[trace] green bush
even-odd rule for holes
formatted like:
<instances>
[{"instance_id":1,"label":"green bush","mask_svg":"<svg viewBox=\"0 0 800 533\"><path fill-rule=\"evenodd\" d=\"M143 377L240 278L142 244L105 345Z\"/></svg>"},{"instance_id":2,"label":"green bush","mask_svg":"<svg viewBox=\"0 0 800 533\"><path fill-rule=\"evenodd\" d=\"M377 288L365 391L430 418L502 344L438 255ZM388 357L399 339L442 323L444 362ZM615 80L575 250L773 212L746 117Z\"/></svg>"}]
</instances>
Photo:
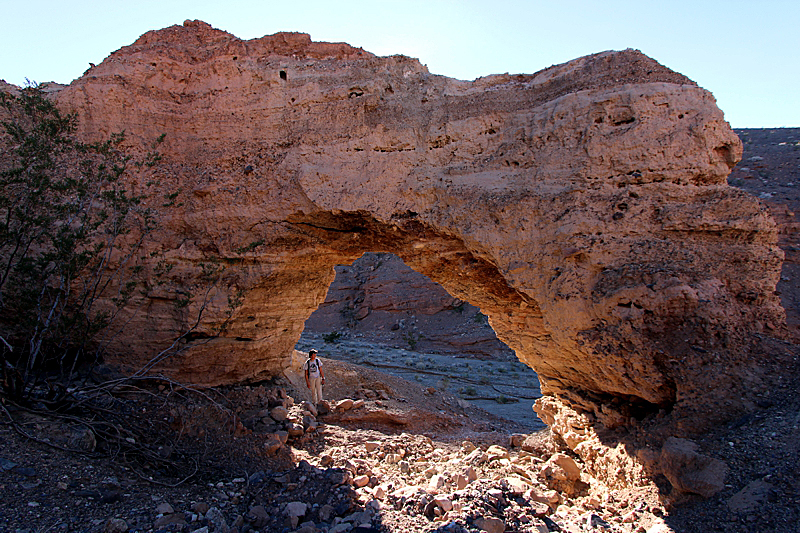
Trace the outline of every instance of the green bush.
<instances>
[{"instance_id":1,"label":"green bush","mask_svg":"<svg viewBox=\"0 0 800 533\"><path fill-rule=\"evenodd\" d=\"M104 346L98 334L109 329L119 311L136 294L141 270L138 254L145 237L155 225L152 213L141 205L142 197L132 195L120 179L135 165L144 173L160 158L156 152L149 153L144 161L135 162L123 151L124 134L114 134L104 142L84 143L75 139L76 115L63 113L34 85L14 94L0 92L0 103L7 118L1 125L4 134L0 151L0 324L2 379L0 390L5 397L19 401L26 400L37 386L54 377L69 378L80 364L100 360Z\"/></svg>"},{"instance_id":2,"label":"green bush","mask_svg":"<svg viewBox=\"0 0 800 533\"><path fill-rule=\"evenodd\" d=\"M497 397L496 396L495 400L497 403L502 404L515 403L519 401L517 398L511 398L504 396L506 395L501 395Z\"/></svg>"},{"instance_id":3,"label":"green bush","mask_svg":"<svg viewBox=\"0 0 800 533\"><path fill-rule=\"evenodd\" d=\"M324 342L329 344L338 342L342 336L343 335L339 332L334 331L326 334L323 334L323 338Z\"/></svg>"},{"instance_id":4,"label":"green bush","mask_svg":"<svg viewBox=\"0 0 800 533\"><path fill-rule=\"evenodd\" d=\"M416 347L419 341L423 339L423 336L420 334L412 332L404 332L403 338L408 344L409 348L413 351Z\"/></svg>"}]
</instances>

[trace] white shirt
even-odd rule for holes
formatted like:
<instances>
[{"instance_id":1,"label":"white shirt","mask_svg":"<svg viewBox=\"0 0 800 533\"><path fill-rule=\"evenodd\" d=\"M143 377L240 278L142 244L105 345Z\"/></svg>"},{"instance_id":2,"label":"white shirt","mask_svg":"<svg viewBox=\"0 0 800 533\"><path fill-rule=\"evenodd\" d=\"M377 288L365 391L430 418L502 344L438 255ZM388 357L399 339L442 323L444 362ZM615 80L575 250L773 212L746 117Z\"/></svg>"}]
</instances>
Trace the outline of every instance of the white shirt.
<instances>
[{"instance_id":1,"label":"white shirt","mask_svg":"<svg viewBox=\"0 0 800 533\"><path fill-rule=\"evenodd\" d=\"M313 360L309 359L304 363L303 368L304 371L308 371L308 379L320 378L320 371L322 364L318 357Z\"/></svg>"}]
</instances>

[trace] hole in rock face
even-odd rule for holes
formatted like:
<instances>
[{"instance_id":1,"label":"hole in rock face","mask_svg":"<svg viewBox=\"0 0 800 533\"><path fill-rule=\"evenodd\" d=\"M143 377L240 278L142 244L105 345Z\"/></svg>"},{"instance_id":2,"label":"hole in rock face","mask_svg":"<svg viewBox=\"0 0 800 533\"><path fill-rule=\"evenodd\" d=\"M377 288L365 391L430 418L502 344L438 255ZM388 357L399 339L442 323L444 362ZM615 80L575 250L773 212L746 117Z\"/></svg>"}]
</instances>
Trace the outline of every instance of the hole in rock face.
<instances>
[{"instance_id":1,"label":"hole in rock face","mask_svg":"<svg viewBox=\"0 0 800 533\"><path fill-rule=\"evenodd\" d=\"M407 266L398 256L390 253L366 253L350 265L339 265L325 300L307 321L297 348L303 352L315 347L323 359L328 358L355 365L357 380L331 375L326 382L330 400L361 396L368 401L382 395L377 389L391 391L389 403L404 394L392 386L392 379L401 378L414 384L423 394L431 388L444 395L449 404L468 417L470 408L482 408L498 419L498 427L503 425L503 418L520 424L532 431L544 427L531 408L535 399L541 396L538 379L532 369L518 360L513 350L498 339L487 318L477 307L451 295L441 286ZM376 372L388 374L387 382Z\"/></svg>"},{"instance_id":2,"label":"hole in rock face","mask_svg":"<svg viewBox=\"0 0 800 533\"><path fill-rule=\"evenodd\" d=\"M287 80L287 74L285 70L281 70L279 73L279 76L281 80Z\"/></svg>"},{"instance_id":3,"label":"hole in rock face","mask_svg":"<svg viewBox=\"0 0 800 533\"><path fill-rule=\"evenodd\" d=\"M730 144L724 144L714 149L715 152L720 159L722 161L732 170L737 162L736 154L733 148Z\"/></svg>"},{"instance_id":4,"label":"hole in rock face","mask_svg":"<svg viewBox=\"0 0 800 533\"><path fill-rule=\"evenodd\" d=\"M614 121L614 126L619 126L629 124L631 124L635 122L635 117L625 117Z\"/></svg>"}]
</instances>

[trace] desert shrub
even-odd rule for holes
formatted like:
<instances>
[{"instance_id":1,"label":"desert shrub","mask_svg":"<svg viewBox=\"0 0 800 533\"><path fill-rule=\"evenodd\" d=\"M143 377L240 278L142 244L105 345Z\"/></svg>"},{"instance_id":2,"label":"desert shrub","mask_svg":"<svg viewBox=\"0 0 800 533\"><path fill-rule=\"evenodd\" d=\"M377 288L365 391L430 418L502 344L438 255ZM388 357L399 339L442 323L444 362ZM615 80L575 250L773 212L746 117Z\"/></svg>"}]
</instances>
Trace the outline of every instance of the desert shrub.
<instances>
[{"instance_id":1,"label":"desert shrub","mask_svg":"<svg viewBox=\"0 0 800 533\"><path fill-rule=\"evenodd\" d=\"M23 401L38 385L56 378L70 377L79 364L96 362L102 358L103 343L98 334L111 326L119 310L135 295L140 269L137 253L153 225L153 213L141 206L142 197L131 195L121 179L134 164L144 172L160 159L155 151L136 163L123 149L124 134L115 134L103 142L83 143L74 136L78 120L74 114L63 114L36 86L30 86L15 94L0 92L3 116L0 158L0 324L2 379L0 390L5 397ZM106 303L100 308L101 296Z\"/></svg>"},{"instance_id":2,"label":"desert shrub","mask_svg":"<svg viewBox=\"0 0 800 533\"><path fill-rule=\"evenodd\" d=\"M408 343L409 349L413 351L416 347L419 341L423 339L423 336L420 334L412 332L404 332L403 339Z\"/></svg>"},{"instance_id":3,"label":"desert shrub","mask_svg":"<svg viewBox=\"0 0 800 533\"><path fill-rule=\"evenodd\" d=\"M340 332L335 331L325 334L322 335L324 342L329 344L338 342L342 335Z\"/></svg>"},{"instance_id":4,"label":"desert shrub","mask_svg":"<svg viewBox=\"0 0 800 533\"><path fill-rule=\"evenodd\" d=\"M519 401L517 398L510 397L504 396L506 395L501 395L497 397L496 396L495 400L498 404L502 404L515 403Z\"/></svg>"}]
</instances>

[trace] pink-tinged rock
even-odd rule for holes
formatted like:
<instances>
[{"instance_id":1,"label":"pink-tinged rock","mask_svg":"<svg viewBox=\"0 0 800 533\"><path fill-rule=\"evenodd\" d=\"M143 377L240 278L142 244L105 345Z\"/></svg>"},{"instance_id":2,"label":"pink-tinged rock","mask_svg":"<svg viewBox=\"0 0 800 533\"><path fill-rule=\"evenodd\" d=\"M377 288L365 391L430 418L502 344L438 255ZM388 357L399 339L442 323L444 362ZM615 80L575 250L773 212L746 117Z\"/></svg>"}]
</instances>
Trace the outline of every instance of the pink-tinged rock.
<instances>
[{"instance_id":1,"label":"pink-tinged rock","mask_svg":"<svg viewBox=\"0 0 800 533\"><path fill-rule=\"evenodd\" d=\"M453 503L449 497L442 495L438 495L434 497L434 503L445 513L453 509Z\"/></svg>"},{"instance_id":2,"label":"pink-tinged rock","mask_svg":"<svg viewBox=\"0 0 800 533\"><path fill-rule=\"evenodd\" d=\"M445 487L446 483L445 477L440 474L434 474L430 479L428 486L429 490L433 491L437 491Z\"/></svg>"},{"instance_id":3,"label":"pink-tinged rock","mask_svg":"<svg viewBox=\"0 0 800 533\"><path fill-rule=\"evenodd\" d=\"M335 406L335 410L340 411L346 411L352 408L354 403L355 402L351 399L343 399L338 402Z\"/></svg>"},{"instance_id":4,"label":"pink-tinged rock","mask_svg":"<svg viewBox=\"0 0 800 533\"><path fill-rule=\"evenodd\" d=\"M662 447L660 458L660 469L674 487L681 491L699 494L707 498L724 488L724 482L727 471L727 465L721 461L704 455L697 452L698 446L692 440L670 437Z\"/></svg>"},{"instance_id":5,"label":"pink-tinged rock","mask_svg":"<svg viewBox=\"0 0 800 533\"><path fill-rule=\"evenodd\" d=\"M480 518L476 519L473 523L482 531L488 533L504 533L506 529L505 523L501 520L497 518L491 517L484 518Z\"/></svg>"},{"instance_id":6,"label":"pink-tinged rock","mask_svg":"<svg viewBox=\"0 0 800 533\"><path fill-rule=\"evenodd\" d=\"M486 450L486 454L490 462L501 459L505 459L509 458L509 453L507 449L501 446L497 445L492 445Z\"/></svg>"}]
</instances>

